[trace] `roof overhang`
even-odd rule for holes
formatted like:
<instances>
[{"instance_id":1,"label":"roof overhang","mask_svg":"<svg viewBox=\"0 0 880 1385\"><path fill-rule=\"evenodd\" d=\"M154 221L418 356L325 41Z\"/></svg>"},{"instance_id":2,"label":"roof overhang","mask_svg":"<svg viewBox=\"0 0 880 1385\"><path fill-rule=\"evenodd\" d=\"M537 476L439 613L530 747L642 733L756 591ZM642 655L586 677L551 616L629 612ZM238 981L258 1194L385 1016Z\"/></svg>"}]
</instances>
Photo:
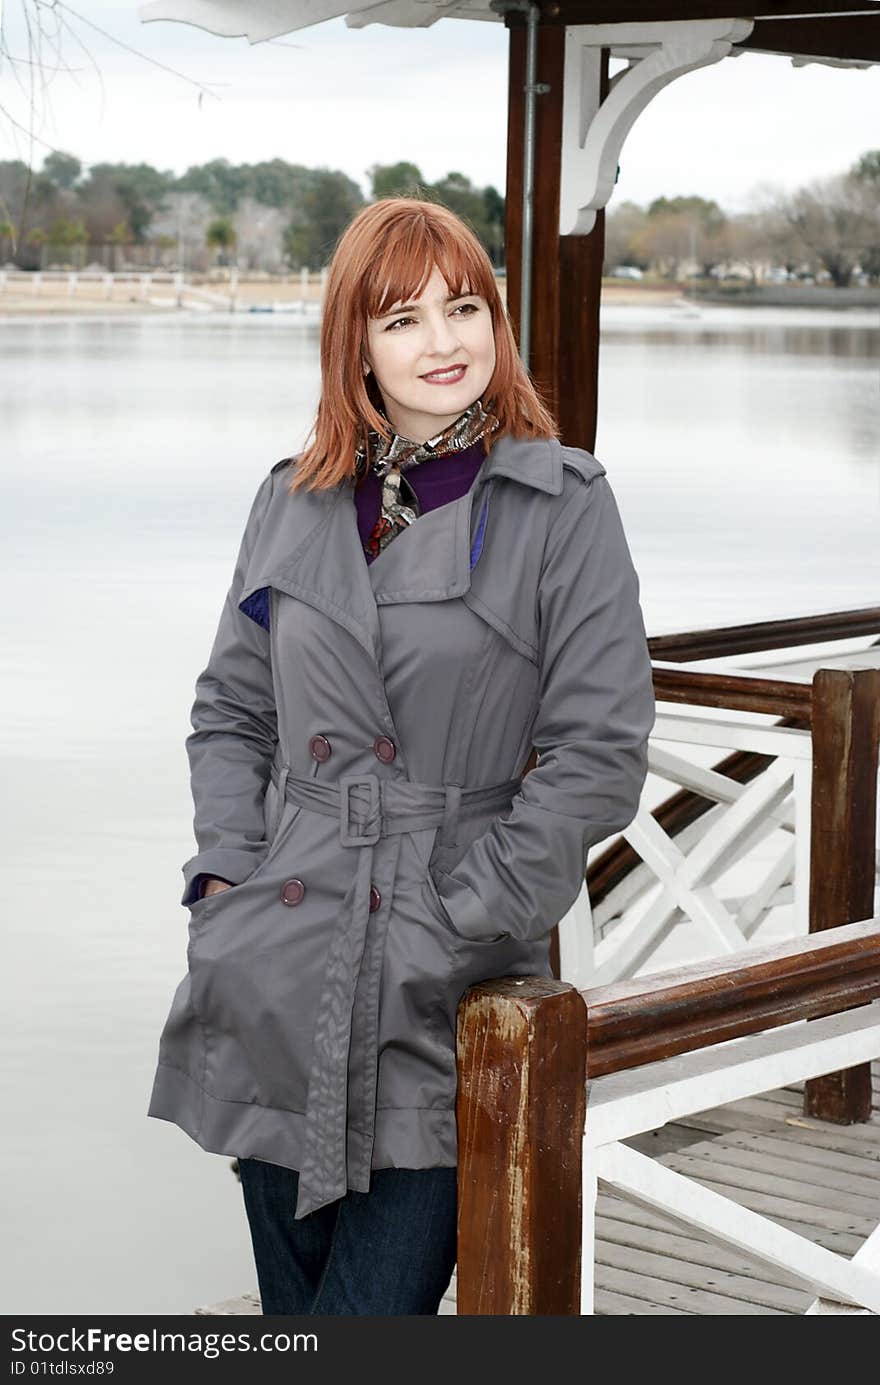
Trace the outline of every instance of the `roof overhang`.
<instances>
[{"instance_id":1,"label":"roof overhang","mask_svg":"<svg viewBox=\"0 0 880 1385\"><path fill-rule=\"evenodd\" d=\"M502 23L504 18L489 7L489 0L371 0L361 3L356 0L151 0L136 7L142 21L170 20L189 24L223 37L245 37L252 45L342 16L352 28L378 23L399 27L428 27L444 17ZM755 20L753 32L737 49L789 56L795 63L820 61L843 66L865 66L880 62L880 0L783 0L767 0L767 14L742 16ZM548 0L542 6L542 23L556 25L605 25L731 18L731 0ZM523 23L521 14L513 13L509 23Z\"/></svg>"}]
</instances>

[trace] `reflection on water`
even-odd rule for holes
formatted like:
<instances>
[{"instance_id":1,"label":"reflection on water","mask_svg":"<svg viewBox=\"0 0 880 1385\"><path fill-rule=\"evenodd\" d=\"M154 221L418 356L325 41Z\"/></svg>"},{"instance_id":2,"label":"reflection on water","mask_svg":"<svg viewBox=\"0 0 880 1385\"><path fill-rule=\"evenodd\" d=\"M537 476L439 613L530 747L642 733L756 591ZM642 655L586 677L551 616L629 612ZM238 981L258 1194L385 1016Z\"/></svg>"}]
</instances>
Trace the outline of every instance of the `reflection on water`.
<instances>
[{"instance_id":1,"label":"reflection on water","mask_svg":"<svg viewBox=\"0 0 880 1385\"><path fill-rule=\"evenodd\" d=\"M602 332L608 336L626 333L654 341L680 339L683 333L703 344L738 342L743 350L755 353L849 355L875 358L880 352L878 337L880 318L877 311L860 309L845 310L754 308L747 309L709 304L682 298L663 308L608 304L602 307Z\"/></svg>"},{"instance_id":2,"label":"reflection on water","mask_svg":"<svg viewBox=\"0 0 880 1385\"><path fill-rule=\"evenodd\" d=\"M158 1034L185 963L186 925L180 868L193 849L185 748L194 679L207 656L249 502L270 465L303 445L318 390L316 328L290 317L239 317L5 322L0 329L3 447L0 561L3 565L5 714L0 724L6 786L4 917L9 921L4 996L8 1033L2 1079L10 1134L4 1139L10 1256L6 1312L182 1312L253 1286L254 1276L238 1188L223 1158L207 1156L174 1127L145 1119ZM877 604L880 455L876 320L872 314L701 307L604 309L598 453L615 489L640 577L647 625L651 632Z\"/></svg>"}]
</instances>

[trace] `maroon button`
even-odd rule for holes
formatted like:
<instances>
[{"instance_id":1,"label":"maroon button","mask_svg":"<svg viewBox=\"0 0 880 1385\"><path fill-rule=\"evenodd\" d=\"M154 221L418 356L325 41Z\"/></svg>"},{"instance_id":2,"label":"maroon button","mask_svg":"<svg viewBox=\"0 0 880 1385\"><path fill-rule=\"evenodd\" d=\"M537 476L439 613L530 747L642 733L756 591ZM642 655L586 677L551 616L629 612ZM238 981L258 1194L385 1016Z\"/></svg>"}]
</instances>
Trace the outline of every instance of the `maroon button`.
<instances>
[{"instance_id":1,"label":"maroon button","mask_svg":"<svg viewBox=\"0 0 880 1385\"><path fill-rule=\"evenodd\" d=\"M309 743L310 752L314 759L320 762L324 762L330 757L331 751L331 746L329 740L323 735L318 734L312 737Z\"/></svg>"},{"instance_id":2,"label":"maroon button","mask_svg":"<svg viewBox=\"0 0 880 1385\"><path fill-rule=\"evenodd\" d=\"M379 907L381 903L381 895L379 891L375 886L371 886L370 891L370 899L369 908L370 912L376 911Z\"/></svg>"},{"instance_id":3,"label":"maroon button","mask_svg":"<svg viewBox=\"0 0 880 1385\"><path fill-rule=\"evenodd\" d=\"M292 878L284 883L280 895L282 902L286 905L293 906L297 905L302 901L305 891L305 886L302 880L298 878Z\"/></svg>"},{"instance_id":4,"label":"maroon button","mask_svg":"<svg viewBox=\"0 0 880 1385\"><path fill-rule=\"evenodd\" d=\"M378 736L374 742L374 750L378 759L384 763L390 763L395 758L396 752L396 748L394 742L385 736Z\"/></svg>"}]
</instances>

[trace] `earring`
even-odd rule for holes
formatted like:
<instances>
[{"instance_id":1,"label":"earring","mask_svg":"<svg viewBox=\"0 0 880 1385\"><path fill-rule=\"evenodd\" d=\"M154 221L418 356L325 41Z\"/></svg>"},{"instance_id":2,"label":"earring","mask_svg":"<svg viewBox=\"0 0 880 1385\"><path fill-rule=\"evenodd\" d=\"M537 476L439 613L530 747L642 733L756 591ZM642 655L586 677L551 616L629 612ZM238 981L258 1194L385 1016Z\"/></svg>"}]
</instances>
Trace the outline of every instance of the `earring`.
<instances>
[{"instance_id":1,"label":"earring","mask_svg":"<svg viewBox=\"0 0 880 1385\"><path fill-rule=\"evenodd\" d=\"M362 363L362 369L364 376L369 375L371 367L363 363Z\"/></svg>"}]
</instances>

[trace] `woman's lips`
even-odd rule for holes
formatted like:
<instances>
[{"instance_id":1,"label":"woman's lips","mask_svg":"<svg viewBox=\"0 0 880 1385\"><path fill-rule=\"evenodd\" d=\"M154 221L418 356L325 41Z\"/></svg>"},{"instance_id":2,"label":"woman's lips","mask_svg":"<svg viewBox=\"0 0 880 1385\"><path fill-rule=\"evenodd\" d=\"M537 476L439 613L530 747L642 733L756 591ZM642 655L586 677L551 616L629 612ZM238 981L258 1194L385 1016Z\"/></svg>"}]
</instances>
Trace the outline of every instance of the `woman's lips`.
<instances>
[{"instance_id":1,"label":"woman's lips","mask_svg":"<svg viewBox=\"0 0 880 1385\"><path fill-rule=\"evenodd\" d=\"M464 377L467 366L455 366L442 371L437 371L420 377L426 382L430 384L453 384L458 382Z\"/></svg>"}]
</instances>

